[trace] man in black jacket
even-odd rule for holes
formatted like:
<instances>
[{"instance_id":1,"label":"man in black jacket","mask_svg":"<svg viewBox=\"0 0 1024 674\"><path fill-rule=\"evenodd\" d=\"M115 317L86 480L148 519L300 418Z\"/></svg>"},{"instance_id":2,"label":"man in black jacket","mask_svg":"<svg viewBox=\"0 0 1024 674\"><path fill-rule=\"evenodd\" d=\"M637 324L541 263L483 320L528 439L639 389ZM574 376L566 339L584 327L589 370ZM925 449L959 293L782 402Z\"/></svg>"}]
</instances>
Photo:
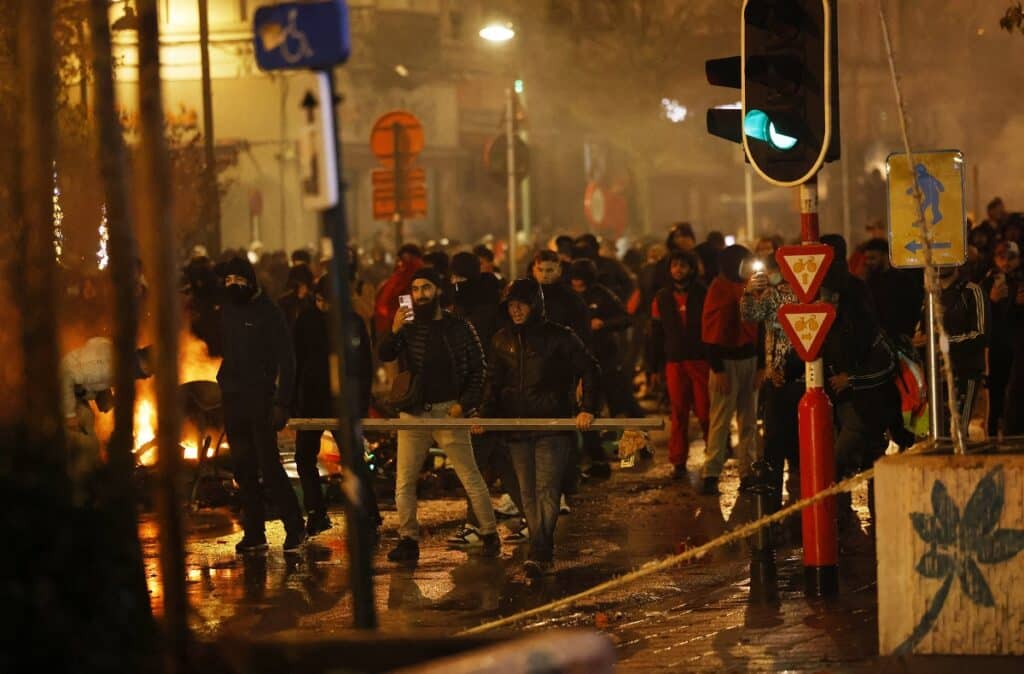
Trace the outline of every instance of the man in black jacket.
<instances>
[{"instance_id":1,"label":"man in black jacket","mask_svg":"<svg viewBox=\"0 0 1024 674\"><path fill-rule=\"evenodd\" d=\"M968 437L968 428L979 388L986 371L986 352L988 344L990 316L989 302L979 286L968 281L959 268L946 268L939 269L939 279L942 290L940 296L943 313L943 323L949 342L949 354L957 397L956 408L959 414L959 432L965 443ZM944 405L943 409L948 419L948 408Z\"/></svg>"},{"instance_id":2,"label":"man in black jacket","mask_svg":"<svg viewBox=\"0 0 1024 674\"><path fill-rule=\"evenodd\" d=\"M329 328L330 288L330 277L326 275L317 282L314 290L315 304L297 317L293 331L298 380L295 410L296 416L306 418L330 418L335 416L335 408L330 383L331 375L330 356L333 351ZM314 536L330 528L332 524L326 510L317 462L322 434L319 429L296 432L295 459L303 491L304 506L307 514L306 535ZM371 344L365 322L353 311L346 324L353 332L351 338L358 342L359 357L345 364L355 374L359 382L359 390L345 392L358 400L358 413L361 418L368 415L373 370ZM356 453L355 470L366 512L372 526L379 526L381 520L372 484L372 477L363 459L363 447L359 445L353 449ZM332 430L337 446L342 447L337 433Z\"/></svg>"},{"instance_id":3,"label":"man in black jacket","mask_svg":"<svg viewBox=\"0 0 1024 674\"><path fill-rule=\"evenodd\" d=\"M570 288L562 277L563 267L559 255L553 251L541 250L535 254L532 270L532 276L541 285L545 308L546 320L572 329L585 344L591 339L590 317L587 306L583 299Z\"/></svg>"},{"instance_id":4,"label":"man in black jacket","mask_svg":"<svg viewBox=\"0 0 1024 674\"><path fill-rule=\"evenodd\" d=\"M247 259L235 257L225 266L225 293L228 299L222 310L223 358L217 377L222 390L225 428L231 449L235 478L240 490L244 536L236 546L238 553L260 552L267 548L264 527L264 509L260 480L268 488L286 529L285 551L297 550L305 540L304 524L297 499L281 463L276 434L286 425L293 398L295 379L295 358L284 315L257 284L255 271Z\"/></svg>"},{"instance_id":5,"label":"man in black jacket","mask_svg":"<svg viewBox=\"0 0 1024 674\"><path fill-rule=\"evenodd\" d=\"M440 296L441 279L433 269L423 267L412 276L411 291L414 307L412 312L401 306L397 312L390 333L381 338L378 351L381 361L388 362L398 360L402 369L412 373L417 400L400 413L402 419L476 417L483 393L485 363L483 351L473 327L466 321L441 309ZM410 431L398 431L398 455L396 481L396 504L399 515L400 544L387 555L393 562L415 562L419 556L416 488L421 467L434 440L443 450L467 493L478 521L484 556L499 556L500 550L495 518L487 486L476 464L468 432L454 430L432 431Z\"/></svg>"},{"instance_id":6,"label":"man in black jacket","mask_svg":"<svg viewBox=\"0 0 1024 674\"><path fill-rule=\"evenodd\" d=\"M578 337L570 330L545 320L543 297L538 283L531 279L519 279L510 286L505 306L513 324L500 330L493 339L493 356L489 368L483 408L486 417L509 417L565 418L575 416L577 430L588 431L599 404L597 364ZM530 550L523 570L533 579L553 570L554 533L559 513L562 479L569 457L567 433L527 432L508 434L508 443L518 479L530 536ZM574 412L577 384L582 381L582 403L578 413Z\"/></svg>"},{"instance_id":7,"label":"man in black jacket","mask_svg":"<svg viewBox=\"0 0 1024 674\"><path fill-rule=\"evenodd\" d=\"M670 254L671 285L661 289L655 294L651 307L651 323L647 345L646 363L652 382L661 377L663 367L672 413L672 427L669 445L669 458L674 468L673 477L680 479L685 476L689 443L688 432L691 407L699 420L706 443L708 438L710 414L709 393L709 369L702 337L702 321L704 302L707 290L698 277L699 263L694 253L678 250Z\"/></svg>"},{"instance_id":8,"label":"man in black jacket","mask_svg":"<svg viewBox=\"0 0 1024 674\"><path fill-rule=\"evenodd\" d=\"M600 255L599 250L599 243L595 235L587 233L578 237L574 243L573 254L574 260L587 259L594 262L596 269L596 282L606 287L623 303L628 302L636 286L634 278L627 268L617 259Z\"/></svg>"}]
</instances>

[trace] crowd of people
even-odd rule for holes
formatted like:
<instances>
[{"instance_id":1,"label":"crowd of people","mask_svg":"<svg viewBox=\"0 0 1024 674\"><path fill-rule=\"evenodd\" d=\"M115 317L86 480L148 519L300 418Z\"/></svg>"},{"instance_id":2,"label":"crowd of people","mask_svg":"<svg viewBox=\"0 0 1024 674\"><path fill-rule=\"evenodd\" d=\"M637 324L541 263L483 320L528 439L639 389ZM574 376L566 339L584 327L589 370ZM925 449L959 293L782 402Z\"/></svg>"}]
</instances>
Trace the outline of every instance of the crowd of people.
<instances>
[{"instance_id":1,"label":"crowd of people","mask_svg":"<svg viewBox=\"0 0 1024 674\"><path fill-rule=\"evenodd\" d=\"M604 436L590 427L597 416L637 417L665 411L671 419L668 457L675 479L686 478L692 413L706 446L698 489L707 496L719 495L719 479L729 456L736 458L742 490L753 486L753 462L765 461L774 507L781 505L785 467L789 497L800 497L797 406L805 388L805 368L778 320L778 308L797 300L774 260L781 237L761 238L747 248L711 231L700 243L691 224L682 221L671 228L664 242L626 249L621 256L593 235L558 236L532 251L520 279L503 276L492 247L404 244L389 265L347 250L352 313L346 320L360 357L347 364L359 382L356 413L418 419L530 417L575 419L576 431L491 432L432 426L398 432L396 478L399 541L387 558L402 564L419 559L416 486L429 448L441 448L467 494L466 524L447 541L451 546L497 556L501 548L489 486L500 477L505 511L521 514L521 527L504 541L530 544L525 572L536 577L552 569L556 523L580 481L606 479L612 471ZM254 265L242 251L227 251L217 262L196 254L183 270L189 327L222 362L219 374L227 433L243 503L241 554L266 549L261 479L287 529L286 551L331 527L316 471L319 431L298 432L295 455L305 502L300 506L280 463L275 436L290 417L334 416L329 367L332 345L328 319L333 281L310 251L264 256ZM892 268L885 228L873 221L866 228L867 239L851 252L839 234L821 237L836 252L821 289L821 300L836 305L838 315L822 349L828 391L835 409L837 478L865 469L891 446L909 447L922 430L907 401L902 362L923 365L925 288L922 271ZM987 399L987 434L1020 434L1024 418L1024 274L1020 264L1024 219L995 199L985 221L970 230L968 263L939 270L942 314L956 394L957 429L965 438L978 398ZM372 523L381 524L368 469L356 462ZM66 366L70 417L77 388L70 354Z\"/></svg>"}]
</instances>

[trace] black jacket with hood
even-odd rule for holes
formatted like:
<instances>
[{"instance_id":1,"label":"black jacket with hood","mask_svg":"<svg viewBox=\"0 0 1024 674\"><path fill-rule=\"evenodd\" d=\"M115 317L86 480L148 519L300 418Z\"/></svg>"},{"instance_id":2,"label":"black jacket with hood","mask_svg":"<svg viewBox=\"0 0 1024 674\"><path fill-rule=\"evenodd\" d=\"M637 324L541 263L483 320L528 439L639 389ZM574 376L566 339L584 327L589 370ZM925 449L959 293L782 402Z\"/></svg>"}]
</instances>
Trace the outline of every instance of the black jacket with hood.
<instances>
[{"instance_id":1,"label":"black jacket with hood","mask_svg":"<svg viewBox=\"0 0 1024 674\"><path fill-rule=\"evenodd\" d=\"M245 397L253 401L272 400L275 405L290 407L293 401L296 373L296 362L289 330L283 312L257 284L254 270L248 262L237 259L231 262L238 267L227 272L247 277L251 288L257 289L251 299L241 304L226 300L221 311L223 359L216 378L224 394Z\"/></svg>"},{"instance_id":2,"label":"black jacket with hood","mask_svg":"<svg viewBox=\"0 0 1024 674\"><path fill-rule=\"evenodd\" d=\"M482 411L483 416L505 418L529 417L540 418L567 418L575 415L577 382L582 381L583 395L579 410L595 414L600 410L599 365L579 338L569 329L545 319L543 296L538 283L531 279L519 279L510 286L507 300L501 307L506 311L508 298L530 304L531 312L526 324L503 327L494 336Z\"/></svg>"}]
</instances>

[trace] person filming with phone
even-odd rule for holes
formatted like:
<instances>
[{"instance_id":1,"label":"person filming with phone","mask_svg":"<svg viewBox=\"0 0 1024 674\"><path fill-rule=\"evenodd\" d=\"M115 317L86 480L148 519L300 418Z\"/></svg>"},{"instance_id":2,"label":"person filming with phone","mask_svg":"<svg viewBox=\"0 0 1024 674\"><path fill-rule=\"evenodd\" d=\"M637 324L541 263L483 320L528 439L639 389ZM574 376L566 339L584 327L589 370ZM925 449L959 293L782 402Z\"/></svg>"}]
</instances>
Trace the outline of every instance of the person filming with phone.
<instances>
[{"instance_id":1,"label":"person filming with phone","mask_svg":"<svg viewBox=\"0 0 1024 674\"><path fill-rule=\"evenodd\" d=\"M477 416L483 393L485 370L484 352L475 331L470 323L441 308L441 278L435 270L423 267L414 273L411 284L412 308L399 305L389 332L380 341L378 353L383 362L399 361L399 374L391 391L390 402L403 419ZM497 557L500 553L500 543L496 533L496 521L488 489L475 461L468 430L417 430L399 431L395 498L399 517L399 543L387 556L393 562L416 562L419 556L416 488L421 467L434 441L448 458L467 494L478 522L484 556Z\"/></svg>"}]
</instances>

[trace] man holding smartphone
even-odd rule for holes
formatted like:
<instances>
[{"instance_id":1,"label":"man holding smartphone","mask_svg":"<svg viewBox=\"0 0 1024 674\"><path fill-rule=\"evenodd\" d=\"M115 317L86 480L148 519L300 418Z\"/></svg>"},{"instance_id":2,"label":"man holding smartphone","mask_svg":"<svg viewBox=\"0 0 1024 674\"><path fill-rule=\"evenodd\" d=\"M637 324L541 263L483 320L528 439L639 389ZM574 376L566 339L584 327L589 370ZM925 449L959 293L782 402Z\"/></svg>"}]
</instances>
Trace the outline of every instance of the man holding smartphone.
<instances>
[{"instance_id":1,"label":"man holding smartphone","mask_svg":"<svg viewBox=\"0 0 1024 674\"><path fill-rule=\"evenodd\" d=\"M388 362L398 360L413 376L413 386L418 387L415 406L399 411L402 419L477 416L483 393L485 370L484 354L475 330L467 321L441 309L441 280L435 269L422 268L413 275L411 286L412 309L400 306L393 321L390 332L381 339L378 351L381 361ZM395 496L399 517L400 542L387 556L392 562L416 562L419 556L416 488L420 471L429 449L435 441L448 458L467 494L479 524L483 556L497 557L500 553L500 544L496 532L496 522L488 489L475 461L469 431L453 430L398 431L398 453Z\"/></svg>"}]
</instances>

